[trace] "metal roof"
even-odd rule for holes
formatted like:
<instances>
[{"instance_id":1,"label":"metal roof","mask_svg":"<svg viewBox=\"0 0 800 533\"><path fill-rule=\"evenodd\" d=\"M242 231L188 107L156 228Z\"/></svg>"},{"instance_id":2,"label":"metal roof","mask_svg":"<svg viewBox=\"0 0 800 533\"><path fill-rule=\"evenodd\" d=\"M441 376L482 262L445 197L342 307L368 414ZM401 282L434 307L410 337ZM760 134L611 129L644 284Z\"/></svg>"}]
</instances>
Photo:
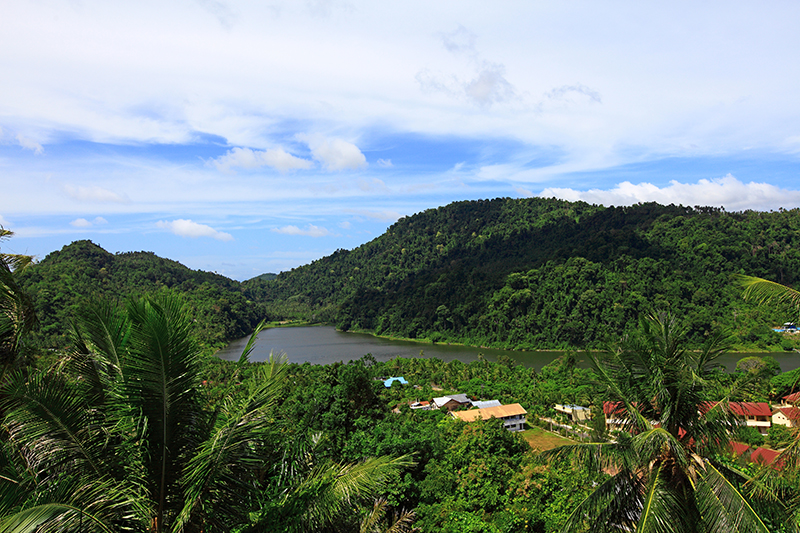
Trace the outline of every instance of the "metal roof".
<instances>
[{"instance_id":1,"label":"metal roof","mask_svg":"<svg viewBox=\"0 0 800 533\"><path fill-rule=\"evenodd\" d=\"M493 417L498 418L504 418L512 416L524 415L528 413L520 404L516 403L515 404L505 405L481 409L475 409L463 411L452 412L452 415L467 422L471 422L480 419L488 420Z\"/></svg>"}]
</instances>

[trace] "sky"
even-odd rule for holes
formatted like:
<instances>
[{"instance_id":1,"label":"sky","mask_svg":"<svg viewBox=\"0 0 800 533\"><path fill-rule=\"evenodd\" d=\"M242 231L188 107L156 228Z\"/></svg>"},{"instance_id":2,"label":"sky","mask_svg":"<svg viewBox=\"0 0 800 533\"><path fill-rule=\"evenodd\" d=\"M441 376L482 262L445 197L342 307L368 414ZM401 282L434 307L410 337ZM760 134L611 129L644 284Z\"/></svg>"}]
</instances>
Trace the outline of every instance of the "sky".
<instances>
[{"instance_id":1,"label":"sky","mask_svg":"<svg viewBox=\"0 0 800 533\"><path fill-rule=\"evenodd\" d=\"M800 47L798 2L658 2L419 1L389 2L321 0L270 1L174 0L119 2L87 0L3 1L0 35L0 225L16 234L2 245L2 251L43 257L74 241L88 238L110 252L146 251L239 280L295 268L343 248L352 249L381 235L398 218L456 201L501 197L554 197L615 206L646 202L720 206L730 211L800 208Z\"/></svg>"}]
</instances>

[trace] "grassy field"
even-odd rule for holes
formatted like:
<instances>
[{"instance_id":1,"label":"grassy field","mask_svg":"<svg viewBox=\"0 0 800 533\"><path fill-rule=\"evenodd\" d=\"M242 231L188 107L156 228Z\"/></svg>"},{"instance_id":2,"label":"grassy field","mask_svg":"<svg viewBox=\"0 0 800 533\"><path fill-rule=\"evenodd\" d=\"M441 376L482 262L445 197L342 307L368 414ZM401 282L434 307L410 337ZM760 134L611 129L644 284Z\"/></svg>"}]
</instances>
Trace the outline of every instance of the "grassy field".
<instances>
[{"instance_id":1,"label":"grassy field","mask_svg":"<svg viewBox=\"0 0 800 533\"><path fill-rule=\"evenodd\" d=\"M521 433L532 449L539 451L544 451L563 445L574 444L574 441L549 432L539 427L533 427L530 429L526 430Z\"/></svg>"}]
</instances>

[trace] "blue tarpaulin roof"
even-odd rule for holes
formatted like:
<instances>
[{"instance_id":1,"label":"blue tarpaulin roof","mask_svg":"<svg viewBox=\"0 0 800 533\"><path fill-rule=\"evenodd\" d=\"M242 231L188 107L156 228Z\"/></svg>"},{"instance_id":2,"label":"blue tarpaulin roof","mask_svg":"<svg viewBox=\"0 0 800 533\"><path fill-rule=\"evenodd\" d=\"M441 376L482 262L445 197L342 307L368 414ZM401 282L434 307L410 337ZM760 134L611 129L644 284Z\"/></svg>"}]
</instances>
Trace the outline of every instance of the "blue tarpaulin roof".
<instances>
[{"instance_id":1,"label":"blue tarpaulin roof","mask_svg":"<svg viewBox=\"0 0 800 533\"><path fill-rule=\"evenodd\" d=\"M406 385L407 383L406 379L403 377L391 377L384 381L385 388L391 388L393 382L398 380L401 384Z\"/></svg>"}]
</instances>

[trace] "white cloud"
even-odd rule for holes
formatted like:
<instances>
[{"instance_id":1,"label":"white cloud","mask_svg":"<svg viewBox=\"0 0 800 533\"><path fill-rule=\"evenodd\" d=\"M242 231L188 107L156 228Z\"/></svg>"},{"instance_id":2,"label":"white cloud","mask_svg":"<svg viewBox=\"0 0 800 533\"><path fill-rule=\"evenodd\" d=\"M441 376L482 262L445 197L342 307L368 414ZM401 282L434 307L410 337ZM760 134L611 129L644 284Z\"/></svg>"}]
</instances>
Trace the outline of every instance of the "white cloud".
<instances>
[{"instance_id":1,"label":"white cloud","mask_svg":"<svg viewBox=\"0 0 800 533\"><path fill-rule=\"evenodd\" d=\"M351 222L347 221L343 221L339 223L339 227L346 230L350 229L352 225Z\"/></svg>"},{"instance_id":2,"label":"white cloud","mask_svg":"<svg viewBox=\"0 0 800 533\"><path fill-rule=\"evenodd\" d=\"M520 187L514 187L515 192L519 195L526 198L529 198L534 196L533 192L527 189Z\"/></svg>"},{"instance_id":3,"label":"white cloud","mask_svg":"<svg viewBox=\"0 0 800 533\"><path fill-rule=\"evenodd\" d=\"M630 205L642 202L655 202L666 205L673 204L692 206L721 206L730 211L736 211L749 209L764 210L800 207L800 191L784 189L765 183L750 182L745 184L729 174L725 177L711 180L702 179L695 183L683 183L673 180L668 186L659 187L650 183L635 184L625 181L608 190L594 189L586 191L564 188L546 188L537 196L544 197L555 197L572 201L583 201L594 204L611 205Z\"/></svg>"},{"instance_id":4,"label":"white cloud","mask_svg":"<svg viewBox=\"0 0 800 533\"><path fill-rule=\"evenodd\" d=\"M19 145L26 149L33 151L37 155L41 155L44 151L42 145L35 141L31 139L18 134L16 137Z\"/></svg>"},{"instance_id":5,"label":"white cloud","mask_svg":"<svg viewBox=\"0 0 800 533\"><path fill-rule=\"evenodd\" d=\"M477 35L460 24L457 29L452 32L440 34L444 47L450 52L454 54L464 54L469 57L473 57L477 56L476 45Z\"/></svg>"},{"instance_id":6,"label":"white cloud","mask_svg":"<svg viewBox=\"0 0 800 533\"><path fill-rule=\"evenodd\" d=\"M111 203L117 203L126 204L130 203L130 199L124 194L120 194L98 186L93 186L87 187L67 184L62 187L67 195L76 200L86 202Z\"/></svg>"},{"instance_id":7,"label":"white cloud","mask_svg":"<svg viewBox=\"0 0 800 533\"><path fill-rule=\"evenodd\" d=\"M96 217L94 220L90 221L84 218L79 218L70 222L70 225L80 228L84 228L91 227L97 225L103 225L108 223L106 219L102 217Z\"/></svg>"},{"instance_id":8,"label":"white cloud","mask_svg":"<svg viewBox=\"0 0 800 533\"><path fill-rule=\"evenodd\" d=\"M166 221L158 221L156 224L157 227L168 230L178 236L191 238L208 237L223 241L229 241L233 240L233 236L227 233L218 231L207 225L197 223L187 219L178 219L170 222Z\"/></svg>"},{"instance_id":9,"label":"white cloud","mask_svg":"<svg viewBox=\"0 0 800 533\"><path fill-rule=\"evenodd\" d=\"M496 102L501 102L509 100L515 97L515 92L513 87L504 76L505 70L505 66L498 64L490 63L484 65L472 80L464 84L464 91L466 95L478 105L486 107Z\"/></svg>"},{"instance_id":10,"label":"white cloud","mask_svg":"<svg viewBox=\"0 0 800 533\"><path fill-rule=\"evenodd\" d=\"M358 188L365 192L373 192L388 193L389 189L386 185L382 180L376 178L372 178L371 180L364 179L360 179L358 183Z\"/></svg>"},{"instance_id":11,"label":"white cloud","mask_svg":"<svg viewBox=\"0 0 800 533\"><path fill-rule=\"evenodd\" d=\"M393 167L393 163L392 163L391 159L378 159L376 164L380 167L384 168L388 168Z\"/></svg>"},{"instance_id":12,"label":"white cloud","mask_svg":"<svg viewBox=\"0 0 800 533\"><path fill-rule=\"evenodd\" d=\"M546 94L547 99L560 100L568 98L572 94L577 94L582 95L597 103L602 103L602 98L599 92L592 89L581 84L577 84L573 85L566 85L559 87L553 89Z\"/></svg>"},{"instance_id":13,"label":"white cloud","mask_svg":"<svg viewBox=\"0 0 800 533\"><path fill-rule=\"evenodd\" d=\"M301 229L298 227L293 225L289 225L279 228L273 228L272 231L277 233L300 236L319 237L329 236L333 234L328 229L310 224L309 224L306 229Z\"/></svg>"},{"instance_id":14,"label":"white cloud","mask_svg":"<svg viewBox=\"0 0 800 533\"><path fill-rule=\"evenodd\" d=\"M249 148L234 147L224 155L210 161L219 171L228 172L237 167L247 169L259 168L265 166L271 167L283 172L296 169L307 169L313 167L313 162L292 155L281 148L270 149L262 151L255 151Z\"/></svg>"},{"instance_id":15,"label":"white cloud","mask_svg":"<svg viewBox=\"0 0 800 533\"><path fill-rule=\"evenodd\" d=\"M366 158L359 148L354 144L338 138L327 138L317 135L308 135L298 134L297 138L306 142L311 150L313 158L321 163L325 169L333 171L352 170L363 168L367 166Z\"/></svg>"},{"instance_id":16,"label":"white cloud","mask_svg":"<svg viewBox=\"0 0 800 533\"><path fill-rule=\"evenodd\" d=\"M82 228L91 227L92 223L91 222L84 218L78 218L78 219L71 221L70 224L71 225L75 227Z\"/></svg>"},{"instance_id":17,"label":"white cloud","mask_svg":"<svg viewBox=\"0 0 800 533\"><path fill-rule=\"evenodd\" d=\"M384 211L355 210L352 210L349 212L365 217L388 222L393 222L404 216L397 212L388 210Z\"/></svg>"},{"instance_id":18,"label":"white cloud","mask_svg":"<svg viewBox=\"0 0 800 533\"><path fill-rule=\"evenodd\" d=\"M0 217L0 226L1 226L5 227L9 225L9 223L1 214Z\"/></svg>"}]
</instances>

